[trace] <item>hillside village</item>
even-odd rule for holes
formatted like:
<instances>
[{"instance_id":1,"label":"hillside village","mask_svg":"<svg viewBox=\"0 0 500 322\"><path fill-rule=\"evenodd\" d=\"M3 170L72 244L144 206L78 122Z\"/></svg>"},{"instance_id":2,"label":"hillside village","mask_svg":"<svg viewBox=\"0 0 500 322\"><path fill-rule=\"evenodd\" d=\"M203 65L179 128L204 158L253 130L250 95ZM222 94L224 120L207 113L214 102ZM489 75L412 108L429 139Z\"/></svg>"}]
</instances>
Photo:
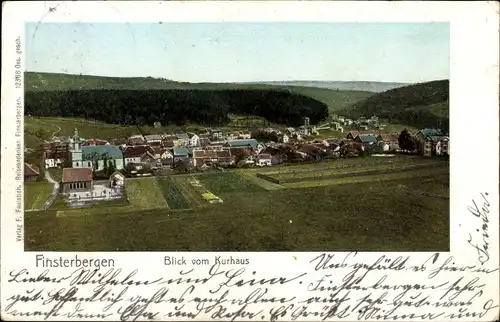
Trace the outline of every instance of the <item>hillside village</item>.
<instances>
[{"instance_id":1,"label":"hillside village","mask_svg":"<svg viewBox=\"0 0 500 322\"><path fill-rule=\"evenodd\" d=\"M73 137L56 137L42 143L40 149L44 169L58 168L63 170L63 179L77 177L80 169L85 168L89 180L100 179L108 179L117 171L127 177L159 175L174 171L185 172L192 172L233 167L267 167L282 164L306 162L317 162L323 160L383 153L406 153L427 156L449 156L449 136L436 129L423 129L409 136L414 148L409 151L400 146L400 133L383 133L384 126L376 116L354 120L333 114L331 123L321 126L311 126L308 118L304 117L304 125L297 128L289 127L283 131L271 128L261 128L250 131L234 131L226 132L216 128L207 128L201 133L171 133L144 135L136 135L126 138L81 138L76 128ZM310 138L327 128L343 133L344 137L333 137L320 140ZM27 180L35 180L40 171L37 165L29 164L26 172ZM75 185L75 189L90 189L90 185ZM357 128L357 129L344 132L344 128Z\"/></svg>"}]
</instances>

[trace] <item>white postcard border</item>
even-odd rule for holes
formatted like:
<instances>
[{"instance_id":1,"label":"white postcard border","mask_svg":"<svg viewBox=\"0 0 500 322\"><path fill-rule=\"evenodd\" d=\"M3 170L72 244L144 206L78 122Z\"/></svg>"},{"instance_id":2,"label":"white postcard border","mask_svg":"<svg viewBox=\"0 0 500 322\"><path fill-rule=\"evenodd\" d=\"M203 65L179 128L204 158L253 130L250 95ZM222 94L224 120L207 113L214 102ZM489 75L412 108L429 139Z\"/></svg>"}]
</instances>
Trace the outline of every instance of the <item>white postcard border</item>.
<instances>
[{"instance_id":1,"label":"white postcard border","mask_svg":"<svg viewBox=\"0 0 500 322\"><path fill-rule=\"evenodd\" d=\"M426 272L391 272L392 283L426 283L430 270L438 268L446 258L453 258L447 265L456 267L471 266L494 271L486 275L479 270L443 271L435 279L436 283L453 282L463 275L462 284L477 277L476 286L483 284L482 291L468 308L468 312L484 312L485 303L490 303L490 310L484 316L452 316L457 319L490 321L498 318L499 292L499 261L498 224L499 203L498 172L499 157L498 126L499 87L498 2L295 2L144 2L140 1L122 2L10 2L4 3L2 46L1 229L2 318L12 320L4 311L9 296L31 285L8 283L11 272L24 268L34 271L35 255L73 257L75 253L24 252L23 242L16 242L16 225L23 224L22 213L15 213L16 187L24 183L16 179L16 141L24 148L23 137L16 137L16 99L23 96L23 89L15 89L15 70L24 71L24 55L20 67L16 65L16 37L22 38L20 50L24 53L24 23L36 21L47 22L134 22L205 21L370 21L404 22L450 21L451 31L450 66L450 131L452 156L450 160L450 217L451 252L440 254L434 266L428 260L432 253L360 253L355 256L358 263L372 263L383 254L390 258L411 256L406 266L429 265ZM260 277L285 276L289 278L308 272L302 283L269 286L269 294L282 296L306 292L305 285L313 285L324 273L344 275L349 271L315 270L310 261L322 253L234 253L220 254L206 253L118 252L98 253L77 253L81 259L112 258L115 262L115 268L122 268L124 273L137 269L141 279L172 278L181 268L164 266L163 259L165 255L183 256L188 259L213 258L217 255L251 259L251 263L247 268L250 280L254 269ZM468 242L481 243L483 237L479 231L484 223L470 213L473 200L483 206L483 194L488 193L489 211L488 236L490 261L482 266L478 260L480 254ZM249 290L242 287L233 291L234 297L247 297ZM457 308L440 308L432 307L425 312L456 312ZM154 288L136 286L137 294L150 294ZM68 273L73 269L52 269L54 276L61 276ZM277 305L270 303L255 304L267 312ZM194 276L206 276L208 268L195 268ZM88 313L99 312L99 303L90 303ZM75 316L57 317L51 316L55 320L82 320ZM422 312L423 308L413 307L400 311L407 313ZM340 259L355 255L344 253L329 253ZM270 320L270 315L263 313L253 320ZM316 321L319 317L303 316L296 320ZM210 319L211 313L197 315L196 320ZM373 284L382 271L377 270L370 279ZM14 318L18 320L39 320L36 316ZM90 292L94 287L82 286L83 292ZM120 315L111 315L104 320L116 320ZM355 313L342 319L357 320ZM185 289L180 286L171 289L180 293ZM364 293L358 290L351 293L361 297ZM434 320L448 320L444 314ZM456 297L467 298L465 291ZM206 294L206 289L196 287L199 291ZM169 319L158 315L155 320ZM181 316L170 320L188 319ZM290 319L288 314L279 320ZM137 320L147 320L143 315ZM159 306L158 311L167 310ZM88 316L86 320L96 319ZM228 317L221 320L232 320Z\"/></svg>"}]
</instances>

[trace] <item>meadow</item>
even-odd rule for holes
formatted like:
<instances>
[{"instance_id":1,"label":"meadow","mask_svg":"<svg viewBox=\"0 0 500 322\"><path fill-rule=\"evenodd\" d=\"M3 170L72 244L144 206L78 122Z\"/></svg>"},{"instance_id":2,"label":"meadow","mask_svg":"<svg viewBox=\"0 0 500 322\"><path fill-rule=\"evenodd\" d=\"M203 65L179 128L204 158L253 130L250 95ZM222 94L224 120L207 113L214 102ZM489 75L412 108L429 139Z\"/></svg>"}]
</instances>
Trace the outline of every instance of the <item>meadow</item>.
<instances>
[{"instance_id":1,"label":"meadow","mask_svg":"<svg viewBox=\"0 0 500 322\"><path fill-rule=\"evenodd\" d=\"M42 207L49 198L53 190L53 184L46 182L24 182L24 210L38 210L42 208Z\"/></svg>"},{"instance_id":2,"label":"meadow","mask_svg":"<svg viewBox=\"0 0 500 322\"><path fill-rule=\"evenodd\" d=\"M448 251L449 244L449 167L446 161L442 165L400 173L354 177L327 182L319 181L312 185L285 184L276 189L255 177L255 169L248 169L192 175L174 175L164 182L153 178L127 180L128 191L136 191L136 196L127 195L131 206L103 208L91 216L57 216L55 211L29 212L26 216L26 250L95 251L274 251L286 250L305 251L351 251ZM199 196L204 191L209 191L225 201L220 204L209 204ZM191 206L189 210L178 211L179 205L185 203L178 200L186 200ZM174 187L166 188L167 183L173 183ZM156 209L152 209L152 204L158 205Z\"/></svg>"}]
</instances>

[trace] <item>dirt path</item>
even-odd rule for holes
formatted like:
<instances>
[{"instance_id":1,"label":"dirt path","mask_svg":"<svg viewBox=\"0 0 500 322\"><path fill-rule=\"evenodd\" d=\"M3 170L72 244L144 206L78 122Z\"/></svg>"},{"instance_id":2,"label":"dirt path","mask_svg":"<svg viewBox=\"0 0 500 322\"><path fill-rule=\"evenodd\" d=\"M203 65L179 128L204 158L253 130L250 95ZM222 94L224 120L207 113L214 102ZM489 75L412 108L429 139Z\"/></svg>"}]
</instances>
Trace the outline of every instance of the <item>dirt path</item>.
<instances>
[{"instance_id":1,"label":"dirt path","mask_svg":"<svg viewBox=\"0 0 500 322\"><path fill-rule=\"evenodd\" d=\"M53 184L53 190L51 195L47 201L44 204L42 208L45 210L49 208L55 200L57 197L59 190L59 183L54 180L51 176L49 171L45 170L47 171L44 171L47 181Z\"/></svg>"}]
</instances>

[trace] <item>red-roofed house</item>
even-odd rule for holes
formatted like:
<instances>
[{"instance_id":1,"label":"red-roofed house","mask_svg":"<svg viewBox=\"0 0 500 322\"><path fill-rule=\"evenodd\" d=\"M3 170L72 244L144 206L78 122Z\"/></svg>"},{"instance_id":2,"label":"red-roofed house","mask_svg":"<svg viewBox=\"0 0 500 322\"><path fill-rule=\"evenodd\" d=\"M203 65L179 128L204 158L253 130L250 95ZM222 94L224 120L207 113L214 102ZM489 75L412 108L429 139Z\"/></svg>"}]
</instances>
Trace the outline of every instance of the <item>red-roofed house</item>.
<instances>
[{"instance_id":1,"label":"red-roofed house","mask_svg":"<svg viewBox=\"0 0 500 322\"><path fill-rule=\"evenodd\" d=\"M140 145L136 146L127 147L123 152L124 158L124 167L131 163L134 164L150 163L154 162L155 158L155 152L153 148L147 145Z\"/></svg>"},{"instance_id":2,"label":"red-roofed house","mask_svg":"<svg viewBox=\"0 0 500 322\"><path fill-rule=\"evenodd\" d=\"M224 149L226 150L207 149L203 150L202 148L197 150L193 150L193 165L196 167L216 165L228 165L232 163L232 159L230 150Z\"/></svg>"},{"instance_id":3,"label":"red-roofed house","mask_svg":"<svg viewBox=\"0 0 500 322\"><path fill-rule=\"evenodd\" d=\"M24 181L37 181L39 177L39 170L37 166L31 164L25 163L24 166Z\"/></svg>"},{"instance_id":4,"label":"red-roofed house","mask_svg":"<svg viewBox=\"0 0 500 322\"><path fill-rule=\"evenodd\" d=\"M355 137L362 134L367 134L378 135L378 132L374 130L363 130L359 131L352 131L348 132L348 133L345 139L354 140Z\"/></svg>"},{"instance_id":5,"label":"red-roofed house","mask_svg":"<svg viewBox=\"0 0 500 322\"><path fill-rule=\"evenodd\" d=\"M398 137L396 135L390 134L379 134L377 137L378 144L382 147L383 151L390 151L397 150L399 147Z\"/></svg>"},{"instance_id":6,"label":"red-roofed house","mask_svg":"<svg viewBox=\"0 0 500 322\"><path fill-rule=\"evenodd\" d=\"M93 181L92 180L93 177L91 168L64 168L62 174L62 192L67 193L79 191L88 191L92 190Z\"/></svg>"}]
</instances>

